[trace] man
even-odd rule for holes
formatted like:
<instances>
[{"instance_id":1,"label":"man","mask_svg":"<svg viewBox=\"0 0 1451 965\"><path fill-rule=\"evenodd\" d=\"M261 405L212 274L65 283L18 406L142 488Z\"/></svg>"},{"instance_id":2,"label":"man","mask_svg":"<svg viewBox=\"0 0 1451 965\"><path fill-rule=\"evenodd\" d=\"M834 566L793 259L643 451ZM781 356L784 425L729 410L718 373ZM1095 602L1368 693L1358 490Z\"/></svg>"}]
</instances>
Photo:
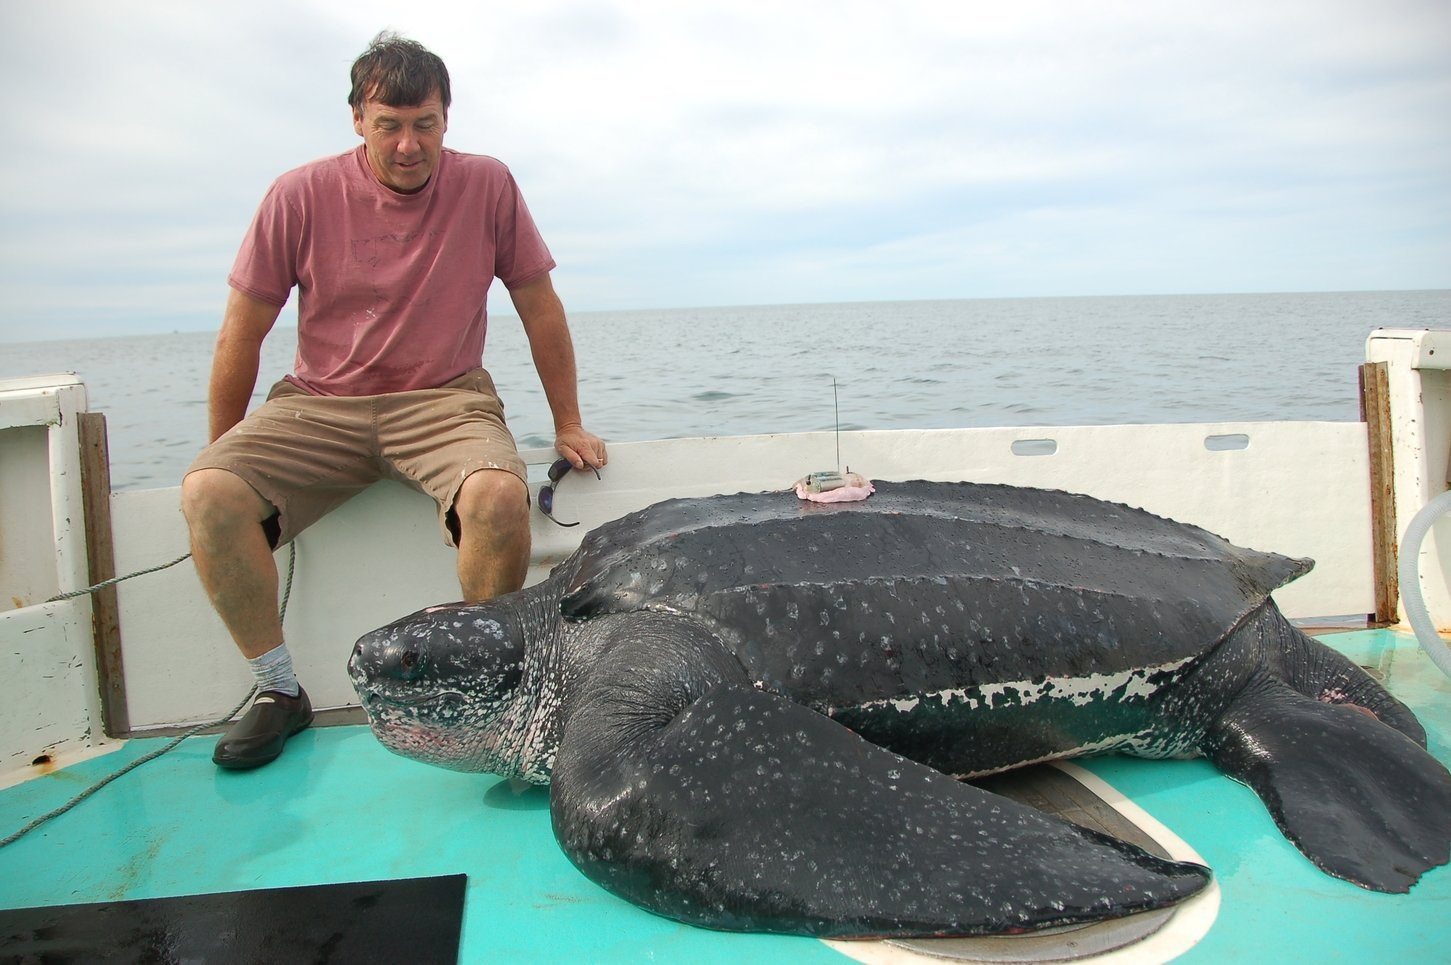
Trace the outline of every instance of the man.
<instances>
[{"instance_id":1,"label":"man","mask_svg":"<svg viewBox=\"0 0 1451 965\"><path fill-rule=\"evenodd\" d=\"M398 478L435 498L445 541L458 547L458 577L465 601L479 601L523 586L530 540L526 475L488 373L480 368L486 327L485 296L494 276L505 284L522 322L555 421L557 450L577 468L605 465L605 445L580 424L572 340L549 274L555 265L506 166L491 158L443 149L451 95L444 62L419 44L384 31L353 64L350 102L359 148L294 169L275 181L259 208L229 277L230 293L215 351L209 390L210 444L189 468L181 489L197 570L215 608L256 675L259 693L249 712L218 741L213 760L224 768L254 768L278 757L288 737L312 722L311 706L294 673L277 612L278 585L272 550L379 478ZM296 372L274 386L265 404L243 418L258 375L260 347L294 286L300 292Z\"/></svg>"}]
</instances>

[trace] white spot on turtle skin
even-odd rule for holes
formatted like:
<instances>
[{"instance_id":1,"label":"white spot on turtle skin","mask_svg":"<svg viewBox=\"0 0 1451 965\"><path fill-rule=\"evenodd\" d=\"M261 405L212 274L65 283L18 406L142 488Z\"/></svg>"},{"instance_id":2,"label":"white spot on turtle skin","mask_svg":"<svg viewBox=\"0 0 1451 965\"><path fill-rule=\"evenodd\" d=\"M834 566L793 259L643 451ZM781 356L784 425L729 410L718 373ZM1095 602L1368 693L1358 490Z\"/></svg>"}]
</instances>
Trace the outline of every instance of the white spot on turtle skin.
<instances>
[{"instance_id":1,"label":"white spot on turtle skin","mask_svg":"<svg viewBox=\"0 0 1451 965\"><path fill-rule=\"evenodd\" d=\"M1189 658L1127 671L1089 674L1081 677L1054 677L1036 681L1028 680L988 684L975 688L950 688L910 696L882 698L848 706L829 708L830 715L845 710L870 710L891 707L903 713L911 712L923 701L935 700L943 706L965 703L972 709L983 707L991 708L1003 704L1026 706L1047 697L1057 700L1066 700L1078 707L1087 706L1110 695L1115 699L1145 699L1154 695L1164 684L1163 679L1151 681L1152 677L1173 673L1189 662Z\"/></svg>"}]
</instances>

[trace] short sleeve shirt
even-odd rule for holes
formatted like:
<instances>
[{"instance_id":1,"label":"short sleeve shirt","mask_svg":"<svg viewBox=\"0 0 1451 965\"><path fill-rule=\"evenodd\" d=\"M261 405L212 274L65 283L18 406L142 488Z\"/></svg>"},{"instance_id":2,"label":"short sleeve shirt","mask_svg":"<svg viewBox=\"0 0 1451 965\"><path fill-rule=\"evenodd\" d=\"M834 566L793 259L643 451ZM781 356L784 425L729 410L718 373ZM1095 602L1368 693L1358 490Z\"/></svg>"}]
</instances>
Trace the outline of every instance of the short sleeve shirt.
<instances>
[{"instance_id":1,"label":"short sleeve shirt","mask_svg":"<svg viewBox=\"0 0 1451 965\"><path fill-rule=\"evenodd\" d=\"M299 335L295 373L288 378L310 393L324 395L368 395L440 386L481 364L487 325L486 295L495 276L511 289L556 267L507 167L494 158L444 149L430 182L413 195L396 193L376 181L362 147L300 167L277 178L264 198L240 249L228 282L239 292L278 306L285 304L294 285L298 289Z\"/></svg>"}]
</instances>

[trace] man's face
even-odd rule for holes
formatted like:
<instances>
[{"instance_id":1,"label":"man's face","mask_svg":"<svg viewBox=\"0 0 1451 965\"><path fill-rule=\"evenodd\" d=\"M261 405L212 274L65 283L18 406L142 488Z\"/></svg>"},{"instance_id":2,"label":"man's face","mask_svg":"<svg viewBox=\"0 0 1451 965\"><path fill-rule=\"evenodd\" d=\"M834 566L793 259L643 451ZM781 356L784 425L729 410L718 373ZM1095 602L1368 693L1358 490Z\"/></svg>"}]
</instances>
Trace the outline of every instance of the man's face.
<instances>
[{"instance_id":1,"label":"man's face","mask_svg":"<svg viewBox=\"0 0 1451 965\"><path fill-rule=\"evenodd\" d=\"M401 193L416 192L425 186L438 165L446 123L446 115L440 98L436 94L420 104L408 107L389 106L369 97L354 115L355 130L365 141L367 158L373 173L383 185Z\"/></svg>"}]
</instances>

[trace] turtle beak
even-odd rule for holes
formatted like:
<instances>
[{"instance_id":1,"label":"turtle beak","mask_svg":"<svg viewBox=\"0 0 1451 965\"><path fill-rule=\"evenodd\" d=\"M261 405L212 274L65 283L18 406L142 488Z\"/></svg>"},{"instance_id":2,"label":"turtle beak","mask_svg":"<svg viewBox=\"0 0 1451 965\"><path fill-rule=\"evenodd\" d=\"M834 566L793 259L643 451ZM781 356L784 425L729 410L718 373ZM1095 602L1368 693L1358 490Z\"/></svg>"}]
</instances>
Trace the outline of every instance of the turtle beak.
<instances>
[{"instance_id":1,"label":"turtle beak","mask_svg":"<svg viewBox=\"0 0 1451 965\"><path fill-rule=\"evenodd\" d=\"M380 701L413 706L444 694L471 694L486 699L512 689L517 684L523 657L522 639L516 638L510 623L485 604L431 607L360 637L349 661L349 675L364 707L375 707Z\"/></svg>"}]
</instances>

